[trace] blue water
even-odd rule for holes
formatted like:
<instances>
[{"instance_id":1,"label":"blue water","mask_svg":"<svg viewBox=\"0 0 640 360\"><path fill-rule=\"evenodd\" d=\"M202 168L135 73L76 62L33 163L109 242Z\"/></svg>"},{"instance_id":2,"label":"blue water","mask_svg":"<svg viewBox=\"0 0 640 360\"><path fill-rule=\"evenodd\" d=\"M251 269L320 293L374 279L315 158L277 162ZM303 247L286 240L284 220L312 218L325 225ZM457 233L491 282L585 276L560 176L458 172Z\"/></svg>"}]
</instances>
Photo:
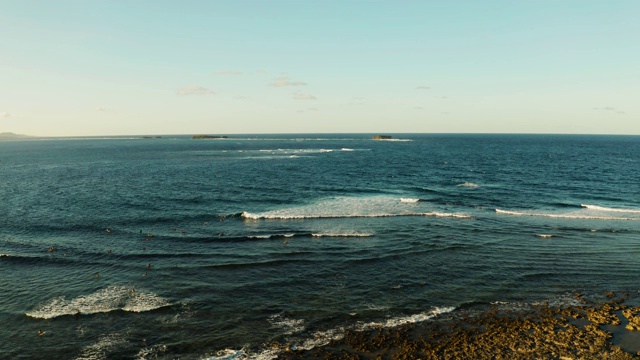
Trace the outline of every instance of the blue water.
<instances>
[{"instance_id":1,"label":"blue water","mask_svg":"<svg viewBox=\"0 0 640 360\"><path fill-rule=\"evenodd\" d=\"M640 270L640 136L501 135L393 135L398 141L373 141L370 135L335 135L236 135L224 140L194 140L189 137L47 139L0 142L0 325L0 358L114 359L129 358L203 359L239 355L265 359L277 355L270 343L312 347L337 337L345 329L423 321L481 304L512 304L568 300L573 292L601 293L611 290L639 294Z\"/></svg>"}]
</instances>

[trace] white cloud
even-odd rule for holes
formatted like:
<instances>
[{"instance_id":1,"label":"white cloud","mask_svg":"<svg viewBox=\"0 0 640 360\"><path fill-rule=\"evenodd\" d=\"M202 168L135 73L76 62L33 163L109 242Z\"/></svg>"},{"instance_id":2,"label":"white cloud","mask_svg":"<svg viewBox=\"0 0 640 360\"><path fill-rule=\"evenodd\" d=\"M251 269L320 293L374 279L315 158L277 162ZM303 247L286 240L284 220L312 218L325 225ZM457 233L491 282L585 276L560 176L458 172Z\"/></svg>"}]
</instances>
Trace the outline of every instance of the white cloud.
<instances>
[{"instance_id":1,"label":"white cloud","mask_svg":"<svg viewBox=\"0 0 640 360\"><path fill-rule=\"evenodd\" d=\"M307 83L299 81L292 81L287 77L281 77L280 78L276 78L273 82L268 85L276 87L299 86L305 86L308 84Z\"/></svg>"},{"instance_id":2,"label":"white cloud","mask_svg":"<svg viewBox=\"0 0 640 360\"><path fill-rule=\"evenodd\" d=\"M596 107L592 109L600 111L614 112L620 114L625 114L625 112L621 110L614 107L608 106L604 106L606 107Z\"/></svg>"},{"instance_id":3,"label":"white cloud","mask_svg":"<svg viewBox=\"0 0 640 360\"><path fill-rule=\"evenodd\" d=\"M294 99L297 100L316 100L317 98L311 94L298 91L294 93Z\"/></svg>"},{"instance_id":4,"label":"white cloud","mask_svg":"<svg viewBox=\"0 0 640 360\"><path fill-rule=\"evenodd\" d=\"M11 114L7 112L0 112L0 118L10 118L11 116Z\"/></svg>"},{"instance_id":5,"label":"white cloud","mask_svg":"<svg viewBox=\"0 0 640 360\"><path fill-rule=\"evenodd\" d=\"M212 95L216 94L212 91L206 88L199 86L187 86L177 90L177 94L181 96L194 95Z\"/></svg>"},{"instance_id":6,"label":"white cloud","mask_svg":"<svg viewBox=\"0 0 640 360\"><path fill-rule=\"evenodd\" d=\"M102 107L97 107L96 106L95 111L100 112L105 112L108 111L104 108Z\"/></svg>"}]
</instances>

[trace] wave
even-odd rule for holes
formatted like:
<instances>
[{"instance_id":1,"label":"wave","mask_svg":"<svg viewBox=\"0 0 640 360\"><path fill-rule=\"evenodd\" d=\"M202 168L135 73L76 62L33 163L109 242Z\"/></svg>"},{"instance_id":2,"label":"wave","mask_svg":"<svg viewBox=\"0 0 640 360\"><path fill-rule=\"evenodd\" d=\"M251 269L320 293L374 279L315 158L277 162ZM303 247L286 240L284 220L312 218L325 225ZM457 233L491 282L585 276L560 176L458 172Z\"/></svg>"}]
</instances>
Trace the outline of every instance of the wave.
<instances>
[{"instance_id":1,"label":"wave","mask_svg":"<svg viewBox=\"0 0 640 360\"><path fill-rule=\"evenodd\" d=\"M320 214L296 215L272 214L266 213L258 214L254 214L243 212L241 216L245 219L254 220L284 220L307 219L325 219L348 218L372 218L395 217L409 217L413 216L416 217L420 216L431 217L441 217L464 218L472 218L472 216L466 214L456 213L432 212L424 212L420 213L416 212L396 214L388 213L363 214L341 215Z\"/></svg>"},{"instance_id":2,"label":"wave","mask_svg":"<svg viewBox=\"0 0 640 360\"><path fill-rule=\"evenodd\" d=\"M397 327L408 324L412 324L429 320L434 318L442 314L449 313L455 310L455 307L434 307L428 311L412 315L393 318L380 322L372 322L363 324L358 327L359 330L369 330L377 328L381 326L387 328L392 328Z\"/></svg>"},{"instance_id":3,"label":"wave","mask_svg":"<svg viewBox=\"0 0 640 360\"><path fill-rule=\"evenodd\" d=\"M27 316L42 319L50 319L66 315L105 313L119 310L129 312L145 312L172 305L169 301L154 293L143 290L135 289L129 287L113 285L85 296L81 296L68 300L63 297L54 298L47 303L39 306L32 311L26 313Z\"/></svg>"},{"instance_id":4,"label":"wave","mask_svg":"<svg viewBox=\"0 0 640 360\"><path fill-rule=\"evenodd\" d=\"M306 322L302 319L292 319L282 315L283 314L275 314L277 315L270 316L268 320L272 327L283 331L283 334L288 335L293 335L291 334L302 332L305 328L304 323Z\"/></svg>"},{"instance_id":5,"label":"wave","mask_svg":"<svg viewBox=\"0 0 640 360\"><path fill-rule=\"evenodd\" d=\"M278 358L279 354L292 350L309 350L327 345L333 341L337 341L342 340L348 330L367 331L383 327L393 328L408 324L412 324L430 320L447 313L454 311L456 307L434 307L428 311L408 316L402 316L388 319L382 322L359 323L352 326L343 327L342 326L327 330L308 333L304 338L294 339L288 338L287 345L280 345L276 343L272 343L266 344L263 348L253 352L245 348L240 350L228 349L220 350L213 356L206 357L207 360L232 360L241 359L264 360ZM304 320L286 318L279 315L273 315L268 320L274 327L286 330L286 335L290 335L304 331Z\"/></svg>"},{"instance_id":6,"label":"wave","mask_svg":"<svg viewBox=\"0 0 640 360\"><path fill-rule=\"evenodd\" d=\"M480 185L470 182L465 182L456 186L462 187L473 188L478 188L479 186Z\"/></svg>"},{"instance_id":7,"label":"wave","mask_svg":"<svg viewBox=\"0 0 640 360\"><path fill-rule=\"evenodd\" d=\"M631 213L635 213L640 214L640 209L629 209L613 208L603 207L595 205L591 205L581 204L581 207L587 209L601 211L610 212Z\"/></svg>"},{"instance_id":8,"label":"wave","mask_svg":"<svg viewBox=\"0 0 640 360\"><path fill-rule=\"evenodd\" d=\"M573 219L596 220L625 220L634 221L640 220L640 217L621 217L609 216L594 214L570 213L541 213L533 212L511 211L507 210L495 209L496 213L500 214L516 216L532 216L541 217L556 218Z\"/></svg>"},{"instance_id":9,"label":"wave","mask_svg":"<svg viewBox=\"0 0 640 360\"><path fill-rule=\"evenodd\" d=\"M240 218L247 220L274 219L282 220L305 219L366 218L397 217L402 216L424 216L470 218L468 214L442 212L436 211L430 206L414 206L413 203L422 203L421 199L398 198L386 195L365 197L335 197L323 199L307 205L285 208L257 213L245 211L241 213Z\"/></svg>"},{"instance_id":10,"label":"wave","mask_svg":"<svg viewBox=\"0 0 640 360\"><path fill-rule=\"evenodd\" d=\"M79 360L108 359L107 353L116 351L120 348L129 344L128 340L122 335L118 333L111 333L113 334L102 335L98 341L84 348L77 358L74 359Z\"/></svg>"}]
</instances>

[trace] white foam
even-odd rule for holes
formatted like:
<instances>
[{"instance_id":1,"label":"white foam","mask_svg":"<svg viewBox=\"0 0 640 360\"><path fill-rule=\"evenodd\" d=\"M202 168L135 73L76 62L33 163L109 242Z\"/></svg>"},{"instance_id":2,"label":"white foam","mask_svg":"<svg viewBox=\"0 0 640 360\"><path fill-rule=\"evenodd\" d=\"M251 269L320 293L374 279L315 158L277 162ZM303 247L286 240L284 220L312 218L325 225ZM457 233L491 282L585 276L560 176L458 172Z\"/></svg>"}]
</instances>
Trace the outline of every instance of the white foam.
<instances>
[{"instance_id":1,"label":"white foam","mask_svg":"<svg viewBox=\"0 0 640 360\"><path fill-rule=\"evenodd\" d=\"M374 234L364 233L313 233L312 236L315 237L370 237L374 236Z\"/></svg>"},{"instance_id":2,"label":"white foam","mask_svg":"<svg viewBox=\"0 0 640 360\"><path fill-rule=\"evenodd\" d=\"M137 354L135 358L136 360L155 359L160 358L167 350L167 346L165 345L159 344L161 345L155 345L151 347L140 349Z\"/></svg>"},{"instance_id":3,"label":"white foam","mask_svg":"<svg viewBox=\"0 0 640 360\"><path fill-rule=\"evenodd\" d=\"M593 205L581 204L582 207L588 209L602 211L607 212L611 212L632 213L640 213L640 209L629 209L613 208L603 207L595 205Z\"/></svg>"},{"instance_id":4,"label":"white foam","mask_svg":"<svg viewBox=\"0 0 640 360\"><path fill-rule=\"evenodd\" d=\"M540 213L534 212L514 211L495 209L496 213L515 216L530 216L545 217L554 218L575 219L598 220L640 220L640 217L622 217L608 216L596 214L572 212L568 213Z\"/></svg>"},{"instance_id":5,"label":"white foam","mask_svg":"<svg viewBox=\"0 0 640 360\"><path fill-rule=\"evenodd\" d=\"M354 151L354 149L346 148L342 148L341 151L348 151L346 152Z\"/></svg>"},{"instance_id":6,"label":"white foam","mask_svg":"<svg viewBox=\"0 0 640 360\"><path fill-rule=\"evenodd\" d=\"M109 353L127 344L128 342L123 336L117 333L116 333L103 336L95 343L88 346L83 349L81 353L76 359L79 360L106 360L110 358Z\"/></svg>"},{"instance_id":7,"label":"white foam","mask_svg":"<svg viewBox=\"0 0 640 360\"><path fill-rule=\"evenodd\" d=\"M305 328L303 319L292 319L287 317L280 314L269 317L269 321L273 327L282 330L284 334L289 335L303 331Z\"/></svg>"},{"instance_id":8,"label":"white foam","mask_svg":"<svg viewBox=\"0 0 640 360\"><path fill-rule=\"evenodd\" d=\"M359 326L359 330L368 330L382 326L386 328L392 328L400 326L407 324L422 322L432 319L442 314L448 313L454 311L456 307L435 307L428 311L412 315L392 318L386 320L382 322L372 322L363 324Z\"/></svg>"},{"instance_id":9,"label":"white foam","mask_svg":"<svg viewBox=\"0 0 640 360\"><path fill-rule=\"evenodd\" d=\"M420 199L412 198L400 198L400 201L404 203L416 203L420 201Z\"/></svg>"},{"instance_id":10,"label":"white foam","mask_svg":"<svg viewBox=\"0 0 640 360\"><path fill-rule=\"evenodd\" d=\"M84 295L68 300L63 297L55 298L31 311L26 313L27 316L35 318L48 319L66 315L103 313L119 310L130 312L142 312L154 310L163 307L171 305L169 301L161 297L154 293L143 290L133 290L132 288L123 286L110 286L88 295Z\"/></svg>"},{"instance_id":11,"label":"white foam","mask_svg":"<svg viewBox=\"0 0 640 360\"><path fill-rule=\"evenodd\" d=\"M243 359L247 359L247 355L244 350L243 350L224 349L217 352L215 356L213 356L205 358L207 360L228 360Z\"/></svg>"},{"instance_id":12,"label":"white foam","mask_svg":"<svg viewBox=\"0 0 640 360\"><path fill-rule=\"evenodd\" d=\"M299 215L270 214L266 213L254 214L243 212L242 217L246 219L257 220L265 219L272 220L286 220L305 219L338 218L368 218L391 217L421 216L430 217L441 217L464 218L468 219L473 217L472 216L465 214L435 212L421 213L406 213L398 214L386 213L364 214L342 215L323 215L319 214Z\"/></svg>"},{"instance_id":13,"label":"white foam","mask_svg":"<svg viewBox=\"0 0 640 360\"><path fill-rule=\"evenodd\" d=\"M421 212L415 211L431 207L433 205L430 204L408 208L405 202L400 201L396 198L388 196L374 196L370 197L343 197L327 198L307 205L273 210L260 213L243 212L241 215L243 219L278 219L282 220L297 219L342 218L352 218L363 217L367 218L380 217L411 216L426 216L470 218L467 214L436 212Z\"/></svg>"},{"instance_id":14,"label":"white foam","mask_svg":"<svg viewBox=\"0 0 640 360\"><path fill-rule=\"evenodd\" d=\"M463 187L474 188L478 188L479 186L480 185L470 182L465 182L463 183L458 185L458 186Z\"/></svg>"},{"instance_id":15,"label":"white foam","mask_svg":"<svg viewBox=\"0 0 640 360\"><path fill-rule=\"evenodd\" d=\"M296 348L300 349L309 350L319 346L324 346L328 344L332 341L336 341L340 340L344 337L345 333L345 329L341 327L337 328L324 331L320 331L316 332L309 338L305 339L301 345L297 345Z\"/></svg>"}]
</instances>

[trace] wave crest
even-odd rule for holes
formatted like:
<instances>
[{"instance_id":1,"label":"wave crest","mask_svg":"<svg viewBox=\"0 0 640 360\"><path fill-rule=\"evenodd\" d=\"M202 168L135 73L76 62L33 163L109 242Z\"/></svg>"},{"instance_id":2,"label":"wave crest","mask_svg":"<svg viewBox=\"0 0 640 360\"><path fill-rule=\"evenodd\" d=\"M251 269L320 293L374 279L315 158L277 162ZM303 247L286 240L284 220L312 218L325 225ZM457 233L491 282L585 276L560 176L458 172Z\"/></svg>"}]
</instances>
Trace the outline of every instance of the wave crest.
<instances>
[{"instance_id":1,"label":"wave crest","mask_svg":"<svg viewBox=\"0 0 640 360\"><path fill-rule=\"evenodd\" d=\"M119 310L130 312L143 312L153 310L171 305L167 299L161 297L154 293L143 290L137 290L123 286L110 286L88 295L84 295L68 300L63 297L55 298L31 311L26 313L27 316L35 318L48 319L66 315L87 314L104 313Z\"/></svg>"},{"instance_id":2,"label":"wave crest","mask_svg":"<svg viewBox=\"0 0 640 360\"><path fill-rule=\"evenodd\" d=\"M633 213L640 214L640 209L631 209L613 208L603 207L595 205L593 205L581 204L581 207L587 209L600 211L609 212L631 213Z\"/></svg>"},{"instance_id":3,"label":"wave crest","mask_svg":"<svg viewBox=\"0 0 640 360\"><path fill-rule=\"evenodd\" d=\"M640 217L628 217L608 216L603 214L591 213L582 213L578 212L564 213L549 213L522 211L513 211L507 210L495 209L496 213L500 214L516 216L530 216L543 217L554 218L571 219L594 220L613 220L636 221L640 220Z\"/></svg>"}]
</instances>

